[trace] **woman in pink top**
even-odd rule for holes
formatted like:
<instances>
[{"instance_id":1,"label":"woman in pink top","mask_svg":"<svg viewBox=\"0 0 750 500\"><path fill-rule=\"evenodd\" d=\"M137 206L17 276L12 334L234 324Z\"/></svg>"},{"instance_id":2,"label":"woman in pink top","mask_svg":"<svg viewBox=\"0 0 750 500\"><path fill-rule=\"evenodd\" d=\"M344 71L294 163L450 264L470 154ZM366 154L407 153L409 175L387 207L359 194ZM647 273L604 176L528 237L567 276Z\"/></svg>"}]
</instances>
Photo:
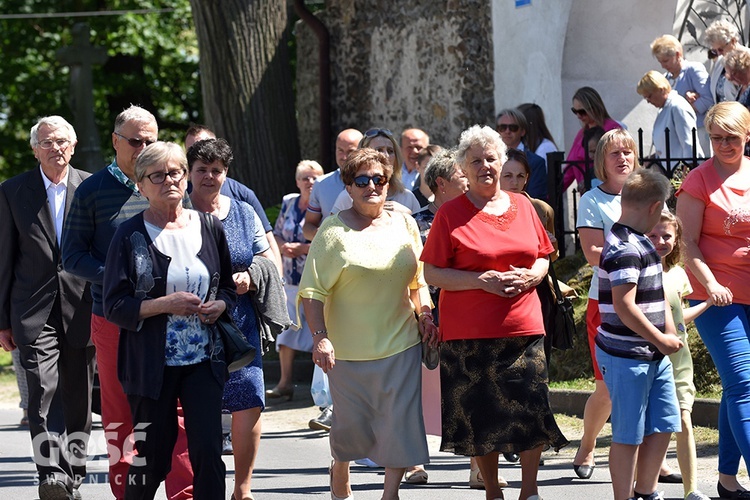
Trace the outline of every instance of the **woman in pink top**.
<instances>
[{"instance_id":1,"label":"woman in pink top","mask_svg":"<svg viewBox=\"0 0 750 500\"><path fill-rule=\"evenodd\" d=\"M750 286L750 171L750 159L744 156L744 149L750 138L750 112L739 102L727 101L716 105L707 112L705 123L714 152L713 157L689 173L678 192L677 214L686 223L684 229L687 273L694 292L690 295L691 305L710 298L716 306L709 309L694 322L713 359L721 378L723 389L719 418L719 480L717 488L721 498L750 498L750 492L745 492L736 479L740 455L750 464Z\"/></svg>"},{"instance_id":2,"label":"woman in pink top","mask_svg":"<svg viewBox=\"0 0 750 500\"><path fill-rule=\"evenodd\" d=\"M576 91L573 97L571 110L577 117L581 124L581 128L574 138L566 161L584 161L586 156L583 143L583 135L585 130L595 126L600 126L606 131L622 127L618 122L611 118L598 92L590 87L582 87ZM585 168L583 164L579 165L568 165L563 174L563 191L567 190L574 180L582 187L583 183ZM590 159L593 166L593 158Z\"/></svg>"}]
</instances>

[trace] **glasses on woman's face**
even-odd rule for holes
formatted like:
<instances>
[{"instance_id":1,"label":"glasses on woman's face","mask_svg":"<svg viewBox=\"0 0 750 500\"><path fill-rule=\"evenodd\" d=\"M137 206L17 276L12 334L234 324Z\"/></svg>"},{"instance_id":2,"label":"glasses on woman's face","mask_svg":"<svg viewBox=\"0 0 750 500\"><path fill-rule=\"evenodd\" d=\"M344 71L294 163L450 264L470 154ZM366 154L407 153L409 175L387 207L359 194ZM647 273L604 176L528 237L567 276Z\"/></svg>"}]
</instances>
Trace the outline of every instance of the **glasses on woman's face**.
<instances>
[{"instance_id":1,"label":"glasses on woman's face","mask_svg":"<svg viewBox=\"0 0 750 500\"><path fill-rule=\"evenodd\" d=\"M364 137L371 138L376 137L380 135L387 137L394 137L391 131L387 129L372 128L368 130L364 133Z\"/></svg>"},{"instance_id":2,"label":"glasses on woman's face","mask_svg":"<svg viewBox=\"0 0 750 500\"><path fill-rule=\"evenodd\" d=\"M377 187L381 187L388 183L388 177L384 175L377 174L372 176L362 175L355 177L354 181L354 185L359 188L367 188L372 180L373 185Z\"/></svg>"},{"instance_id":3,"label":"glasses on woman's face","mask_svg":"<svg viewBox=\"0 0 750 500\"><path fill-rule=\"evenodd\" d=\"M187 170L181 169L175 169L167 172L161 171L152 173L144 176L149 179L152 184L159 185L164 183L167 177L169 177L173 183L181 181L185 176Z\"/></svg>"},{"instance_id":4,"label":"glasses on woman's face","mask_svg":"<svg viewBox=\"0 0 750 500\"><path fill-rule=\"evenodd\" d=\"M725 136L711 135L709 137L711 142L716 146L721 146L726 145L734 147L739 145L742 141L742 137L734 135Z\"/></svg>"},{"instance_id":5,"label":"glasses on woman's face","mask_svg":"<svg viewBox=\"0 0 750 500\"><path fill-rule=\"evenodd\" d=\"M577 116L579 117L583 117L587 115L587 111L584 109L577 109L573 107L571 107L571 111Z\"/></svg>"}]
</instances>

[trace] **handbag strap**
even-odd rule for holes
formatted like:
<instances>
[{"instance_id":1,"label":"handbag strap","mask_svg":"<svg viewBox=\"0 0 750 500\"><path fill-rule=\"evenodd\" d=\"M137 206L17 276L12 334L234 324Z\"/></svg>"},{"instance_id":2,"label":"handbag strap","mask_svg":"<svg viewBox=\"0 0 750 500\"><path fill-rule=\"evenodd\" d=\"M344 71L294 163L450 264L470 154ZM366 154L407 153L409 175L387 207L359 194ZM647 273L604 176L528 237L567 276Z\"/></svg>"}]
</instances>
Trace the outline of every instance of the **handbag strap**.
<instances>
[{"instance_id":1,"label":"handbag strap","mask_svg":"<svg viewBox=\"0 0 750 500\"><path fill-rule=\"evenodd\" d=\"M556 303L561 304L564 302L564 298L562 295L558 282L553 264L554 263L550 261L548 272L548 274L551 278L553 286L553 291L554 289Z\"/></svg>"}]
</instances>

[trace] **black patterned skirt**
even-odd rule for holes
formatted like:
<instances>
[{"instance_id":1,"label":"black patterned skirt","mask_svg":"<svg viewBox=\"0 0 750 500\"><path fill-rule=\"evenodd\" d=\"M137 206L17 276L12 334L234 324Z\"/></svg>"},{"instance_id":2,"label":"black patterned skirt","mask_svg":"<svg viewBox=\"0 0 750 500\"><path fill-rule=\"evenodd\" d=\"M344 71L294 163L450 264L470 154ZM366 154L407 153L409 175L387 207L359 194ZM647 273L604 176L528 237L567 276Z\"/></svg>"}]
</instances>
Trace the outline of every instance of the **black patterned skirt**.
<instances>
[{"instance_id":1,"label":"black patterned skirt","mask_svg":"<svg viewBox=\"0 0 750 500\"><path fill-rule=\"evenodd\" d=\"M542 446L558 450L569 443L556 424L548 399L548 377L543 347L543 336L523 336L508 338L445 341L441 347L442 441L440 450L468 456L483 456L490 452L517 453Z\"/></svg>"}]
</instances>

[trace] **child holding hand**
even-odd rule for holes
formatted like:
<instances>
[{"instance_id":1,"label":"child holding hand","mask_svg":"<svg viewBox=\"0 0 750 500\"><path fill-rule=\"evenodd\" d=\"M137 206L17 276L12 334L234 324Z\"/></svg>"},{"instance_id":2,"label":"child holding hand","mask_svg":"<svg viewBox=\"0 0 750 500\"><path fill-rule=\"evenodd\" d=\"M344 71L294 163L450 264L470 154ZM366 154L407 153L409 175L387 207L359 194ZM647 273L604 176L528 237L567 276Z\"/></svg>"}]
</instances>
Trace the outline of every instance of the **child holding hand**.
<instances>
[{"instance_id":1,"label":"child holding hand","mask_svg":"<svg viewBox=\"0 0 750 500\"><path fill-rule=\"evenodd\" d=\"M686 500L709 500L708 496L697 490L697 462L696 447L693 434L691 414L696 390L693 381L693 363L687 342L686 324L691 322L711 306L710 299L688 308L683 308L683 298L692 292L686 272L678 265L681 259L682 237L682 222L673 214L666 210L662 212L660 220L647 235L661 259L663 270L663 285L667 302L670 306L677 333L685 347L669 356L672 365L678 403L679 404L682 430L676 434L677 457L680 468Z\"/></svg>"}]
</instances>

